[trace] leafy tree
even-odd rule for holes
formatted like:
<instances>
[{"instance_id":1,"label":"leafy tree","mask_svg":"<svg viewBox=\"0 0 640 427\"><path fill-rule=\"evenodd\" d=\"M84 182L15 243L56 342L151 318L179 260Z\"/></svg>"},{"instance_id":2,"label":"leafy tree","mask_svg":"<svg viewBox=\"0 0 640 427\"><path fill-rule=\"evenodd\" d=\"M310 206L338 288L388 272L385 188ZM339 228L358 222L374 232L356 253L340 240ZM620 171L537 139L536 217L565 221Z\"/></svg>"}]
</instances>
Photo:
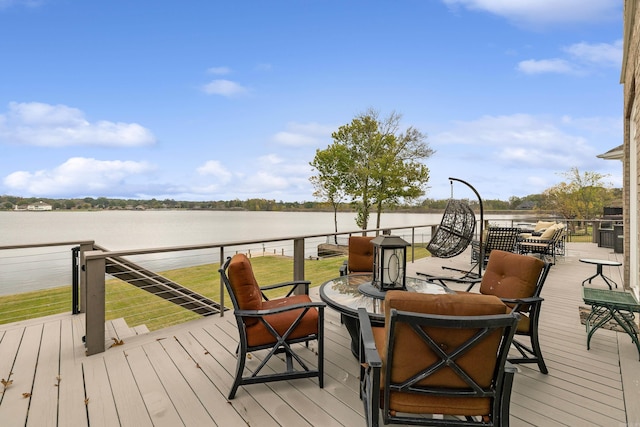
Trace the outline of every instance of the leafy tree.
<instances>
[{"instance_id":1,"label":"leafy tree","mask_svg":"<svg viewBox=\"0 0 640 427\"><path fill-rule=\"evenodd\" d=\"M595 172L591 172L587 171L581 174L577 167L572 167L569 171L562 173L568 181L560 183L544 191L543 195L544 197L543 207L560 213L563 217L568 219L575 218L588 220L595 218L603 212L603 207L608 205L613 200L614 192L610 189L611 185L603 183L603 179L608 176Z\"/></svg>"},{"instance_id":2,"label":"leafy tree","mask_svg":"<svg viewBox=\"0 0 640 427\"><path fill-rule=\"evenodd\" d=\"M367 229L371 210L375 205L377 215L376 228L380 228L380 217L384 207L394 207L403 202L411 202L424 194L424 188L429 178L429 169L421 162L433 154L433 150L424 142L427 136L411 126L402 133L400 130L401 115L394 112L381 120L377 111L369 109L352 120L349 124L342 126L331 135L335 143L326 150L317 151L312 167L316 163L323 165L335 163L332 173L325 175L316 167L320 173L311 179L317 189L321 187L323 191L316 193L326 198L328 194L349 196L355 205L357 214L356 223L362 229Z\"/></svg>"},{"instance_id":3,"label":"leafy tree","mask_svg":"<svg viewBox=\"0 0 640 427\"><path fill-rule=\"evenodd\" d=\"M313 194L316 198L329 202L333 209L334 213L334 227L336 234L338 231L337 212L340 205L346 197L347 182L350 176L350 172L352 165L351 159L345 145L334 143L324 150L316 150L316 155L310 165L316 169L318 174L309 178L315 190Z\"/></svg>"}]
</instances>

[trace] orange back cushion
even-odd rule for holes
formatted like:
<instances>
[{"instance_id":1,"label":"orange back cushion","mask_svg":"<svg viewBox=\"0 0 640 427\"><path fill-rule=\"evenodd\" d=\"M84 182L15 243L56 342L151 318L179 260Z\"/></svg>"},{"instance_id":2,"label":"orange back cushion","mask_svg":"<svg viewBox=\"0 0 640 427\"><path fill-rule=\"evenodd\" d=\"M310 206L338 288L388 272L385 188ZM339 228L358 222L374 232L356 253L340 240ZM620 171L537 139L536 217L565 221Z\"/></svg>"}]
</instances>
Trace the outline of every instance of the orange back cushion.
<instances>
[{"instance_id":1,"label":"orange back cushion","mask_svg":"<svg viewBox=\"0 0 640 427\"><path fill-rule=\"evenodd\" d=\"M493 295L503 298L524 298L533 296L535 292L538 279L544 266L544 262L538 258L502 251L494 250L490 254L486 270L483 276L480 288L480 293L488 295Z\"/></svg>"},{"instance_id":2,"label":"orange back cushion","mask_svg":"<svg viewBox=\"0 0 640 427\"><path fill-rule=\"evenodd\" d=\"M375 238L372 236L349 236L349 247L348 264L350 272L373 272L373 246L370 241Z\"/></svg>"},{"instance_id":3,"label":"orange back cushion","mask_svg":"<svg viewBox=\"0 0 640 427\"><path fill-rule=\"evenodd\" d=\"M239 309L246 310L259 310L262 306L262 297L260 289L254 275L249 259L243 254L235 254L229 265L227 273L232 290L238 303ZM257 323L257 319L245 319L247 324Z\"/></svg>"}]
</instances>

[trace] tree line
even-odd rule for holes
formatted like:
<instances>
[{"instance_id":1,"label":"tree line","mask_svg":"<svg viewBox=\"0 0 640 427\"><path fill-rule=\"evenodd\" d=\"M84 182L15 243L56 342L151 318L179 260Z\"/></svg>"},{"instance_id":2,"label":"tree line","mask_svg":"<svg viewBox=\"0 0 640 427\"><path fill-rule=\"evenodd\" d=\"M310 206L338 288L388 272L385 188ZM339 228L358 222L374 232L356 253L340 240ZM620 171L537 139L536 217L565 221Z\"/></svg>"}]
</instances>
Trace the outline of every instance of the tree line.
<instances>
[{"instance_id":1,"label":"tree line","mask_svg":"<svg viewBox=\"0 0 640 427\"><path fill-rule=\"evenodd\" d=\"M1 195L0 200L0 210L14 210L15 206L24 206L42 201L52 206L54 210L124 210L147 209L151 210L170 209L201 210L236 210L259 211L333 211L334 207L326 201L317 201L289 202L258 198L243 200L194 201L183 201L171 199L150 199L146 200L136 199L124 199L100 197L70 198L25 197L6 195ZM437 212L445 209L448 199L427 199L417 204L401 204L384 210L387 212L413 212L418 213ZM488 210L498 211L505 210L522 210L523 202L540 198L534 195L523 198L513 197L508 201L496 200L483 200L483 206ZM350 203L344 202L337 205L338 212L356 212L356 208ZM477 201L469 200L472 206L477 205ZM524 207L529 210L528 204Z\"/></svg>"}]
</instances>

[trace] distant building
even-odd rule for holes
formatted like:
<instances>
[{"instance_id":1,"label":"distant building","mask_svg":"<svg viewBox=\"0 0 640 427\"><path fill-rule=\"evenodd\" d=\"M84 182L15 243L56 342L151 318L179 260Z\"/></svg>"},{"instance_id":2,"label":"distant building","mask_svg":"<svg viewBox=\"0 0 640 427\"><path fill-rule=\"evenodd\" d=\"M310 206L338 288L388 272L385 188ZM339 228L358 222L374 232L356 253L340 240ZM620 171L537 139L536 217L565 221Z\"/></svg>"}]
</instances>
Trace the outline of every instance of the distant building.
<instances>
[{"instance_id":1,"label":"distant building","mask_svg":"<svg viewBox=\"0 0 640 427\"><path fill-rule=\"evenodd\" d=\"M35 203L27 205L26 210L31 211L50 211L54 208L49 204L42 201L40 201Z\"/></svg>"},{"instance_id":2,"label":"distant building","mask_svg":"<svg viewBox=\"0 0 640 427\"><path fill-rule=\"evenodd\" d=\"M516 209L521 210L531 210L535 208L536 206L535 202L531 201L524 201L516 207Z\"/></svg>"}]
</instances>

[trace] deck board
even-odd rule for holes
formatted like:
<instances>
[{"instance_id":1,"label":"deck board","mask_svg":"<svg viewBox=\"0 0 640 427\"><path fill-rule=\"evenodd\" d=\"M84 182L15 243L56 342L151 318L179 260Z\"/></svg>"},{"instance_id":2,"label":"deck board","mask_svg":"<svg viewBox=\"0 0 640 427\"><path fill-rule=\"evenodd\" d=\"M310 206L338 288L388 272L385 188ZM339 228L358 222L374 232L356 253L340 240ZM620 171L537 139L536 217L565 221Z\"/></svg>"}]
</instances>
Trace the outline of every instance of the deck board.
<instances>
[{"instance_id":1,"label":"deck board","mask_svg":"<svg viewBox=\"0 0 640 427\"><path fill-rule=\"evenodd\" d=\"M25 330L20 343L11 372L11 380L14 382L4 390L2 401L0 407L0 419L5 427L19 426L23 426L28 416L29 405L31 397L25 397L23 393L32 393L32 387L35 375L37 363L37 358L42 337L43 325L29 325Z\"/></svg>"},{"instance_id":2,"label":"deck board","mask_svg":"<svg viewBox=\"0 0 640 427\"><path fill-rule=\"evenodd\" d=\"M240 387L234 400L228 401L226 397L233 380L237 331L234 318L230 312L223 317L213 316L154 332L131 329L118 319L112 329L123 344L109 348L105 353L86 357L83 343L84 315L57 315L0 326L0 377L14 381L0 396L0 418L2 426L135 426L291 426L349 426L364 425L363 408L358 395L359 364L350 352L350 339L336 312L328 308L325 312L325 384L322 390L314 378ZM593 336L591 350L587 350L585 328L580 323L578 307L582 305L581 281L595 272L593 266L578 262L579 257L617 259L617 255L591 244L567 244L567 253L551 270L542 294L544 299L539 338L550 374L542 375L533 365L519 365L513 388L510 420L512 426L619 425L640 424L640 411L636 404L640 388L640 364L635 346L625 334L601 329ZM429 259L408 265L409 274L431 269L441 274L442 260ZM313 345L308 349L300 345L302 357L312 366L317 362ZM255 367L264 355L257 351L247 363ZM265 369L276 368L280 360L271 360ZM614 268L608 274L617 279L621 270ZM313 288L312 297L317 299L317 288Z\"/></svg>"},{"instance_id":3,"label":"deck board","mask_svg":"<svg viewBox=\"0 0 640 427\"><path fill-rule=\"evenodd\" d=\"M127 356L125 352L112 352L114 353L104 358L106 370L107 370L115 404L118 409L121 424L140 427L153 426L149 413L144 409L145 405L127 360Z\"/></svg>"},{"instance_id":4,"label":"deck board","mask_svg":"<svg viewBox=\"0 0 640 427\"><path fill-rule=\"evenodd\" d=\"M57 417L59 394L59 387L61 380L59 373L60 334L61 320L45 323L40 344L40 350L38 355L37 364L29 408L29 416L27 422L27 426L39 427L46 426L55 426Z\"/></svg>"},{"instance_id":5,"label":"deck board","mask_svg":"<svg viewBox=\"0 0 640 427\"><path fill-rule=\"evenodd\" d=\"M144 405L151 418L153 425L163 427L163 426L170 427L183 425L181 418L168 393L168 390L164 387L160 378L149 361L148 356L143 347L139 347L127 350L127 360L133 373L144 403Z\"/></svg>"},{"instance_id":6,"label":"deck board","mask_svg":"<svg viewBox=\"0 0 640 427\"><path fill-rule=\"evenodd\" d=\"M60 379L58 401L58 425L63 426L80 426L87 422L87 408L85 403L84 382L82 371L76 361L76 353L78 348L82 349L81 337L76 338L76 331L74 331L74 320L69 321L61 321L60 336Z\"/></svg>"}]
</instances>

